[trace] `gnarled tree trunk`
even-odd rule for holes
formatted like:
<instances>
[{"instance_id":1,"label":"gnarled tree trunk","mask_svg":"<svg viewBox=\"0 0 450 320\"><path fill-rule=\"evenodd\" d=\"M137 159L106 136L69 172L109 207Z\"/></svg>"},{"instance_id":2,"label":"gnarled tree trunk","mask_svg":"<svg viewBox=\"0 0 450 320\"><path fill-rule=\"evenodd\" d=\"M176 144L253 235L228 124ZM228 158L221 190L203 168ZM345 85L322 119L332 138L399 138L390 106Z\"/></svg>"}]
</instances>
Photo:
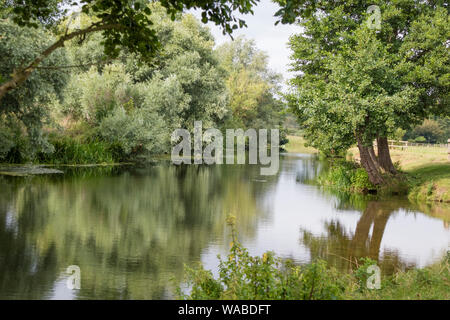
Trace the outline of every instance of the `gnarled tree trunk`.
<instances>
[{"instance_id":1,"label":"gnarled tree trunk","mask_svg":"<svg viewBox=\"0 0 450 320\"><path fill-rule=\"evenodd\" d=\"M380 167L377 157L374 150L373 146L369 146L371 147L368 147L368 151L371 158L374 164L378 171L382 170L380 168Z\"/></svg>"},{"instance_id":2,"label":"gnarled tree trunk","mask_svg":"<svg viewBox=\"0 0 450 320\"><path fill-rule=\"evenodd\" d=\"M360 155L361 163L361 164L368 174L370 182L375 185L379 185L383 183L383 179L380 172L377 167L377 166L372 159L371 155L370 157L369 147L365 146L362 142L361 138L357 135L357 143Z\"/></svg>"},{"instance_id":3,"label":"gnarled tree trunk","mask_svg":"<svg viewBox=\"0 0 450 320\"><path fill-rule=\"evenodd\" d=\"M397 171L394 166L391 159L389 148L387 137L377 137L378 160L380 166L387 172L392 174L396 174L398 172Z\"/></svg>"}]
</instances>

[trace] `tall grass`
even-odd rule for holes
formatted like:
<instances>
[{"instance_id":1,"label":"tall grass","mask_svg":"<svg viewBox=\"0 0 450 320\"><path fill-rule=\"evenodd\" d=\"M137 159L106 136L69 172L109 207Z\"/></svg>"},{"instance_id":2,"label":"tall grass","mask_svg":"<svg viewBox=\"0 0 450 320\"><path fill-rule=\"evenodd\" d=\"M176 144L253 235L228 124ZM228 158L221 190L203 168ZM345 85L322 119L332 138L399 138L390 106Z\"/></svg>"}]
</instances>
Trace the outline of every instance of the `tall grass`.
<instances>
[{"instance_id":1,"label":"tall grass","mask_svg":"<svg viewBox=\"0 0 450 320\"><path fill-rule=\"evenodd\" d=\"M72 137L54 137L50 139L55 149L53 153L49 154L39 154L39 160L41 163L64 164L89 164L112 163L116 162L120 160L120 153L118 147L102 141L97 140L89 141L83 141L71 138Z\"/></svg>"}]
</instances>

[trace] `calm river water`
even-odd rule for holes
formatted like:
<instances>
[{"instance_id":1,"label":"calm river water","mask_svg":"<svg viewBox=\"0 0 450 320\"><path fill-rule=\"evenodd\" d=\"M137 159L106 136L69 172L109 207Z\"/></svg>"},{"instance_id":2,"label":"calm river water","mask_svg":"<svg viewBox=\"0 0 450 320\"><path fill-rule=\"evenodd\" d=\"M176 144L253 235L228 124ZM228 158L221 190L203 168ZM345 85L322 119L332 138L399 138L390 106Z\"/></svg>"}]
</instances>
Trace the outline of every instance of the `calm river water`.
<instances>
[{"instance_id":1,"label":"calm river water","mask_svg":"<svg viewBox=\"0 0 450 320\"><path fill-rule=\"evenodd\" d=\"M215 270L218 263L217 254L226 254L230 240L225 220L228 214L236 215L240 241L255 255L271 250L281 257L289 258L300 264L322 257L343 271L348 270L355 258L367 256L377 260L384 273L391 273L395 270L428 265L439 260L450 247L450 207L441 204L429 205L415 205L403 199L374 200L334 193L306 183L327 167L313 155L286 154L282 156L278 176L261 176L257 165L185 166L173 166L168 163L140 168L132 167L63 169L67 174L26 178L0 178L0 299L171 299L174 287L182 280L184 263L190 265L201 260L206 268ZM67 289L67 268L72 265L79 266L81 271L81 290Z\"/></svg>"}]
</instances>

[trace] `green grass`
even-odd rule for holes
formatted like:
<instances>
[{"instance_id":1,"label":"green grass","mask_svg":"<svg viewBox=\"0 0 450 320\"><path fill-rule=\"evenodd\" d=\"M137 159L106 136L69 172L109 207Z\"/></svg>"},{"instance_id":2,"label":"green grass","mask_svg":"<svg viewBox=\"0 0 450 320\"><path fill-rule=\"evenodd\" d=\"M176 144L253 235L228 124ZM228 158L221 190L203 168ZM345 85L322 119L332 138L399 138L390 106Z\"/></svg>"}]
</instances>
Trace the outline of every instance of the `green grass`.
<instances>
[{"instance_id":1,"label":"green grass","mask_svg":"<svg viewBox=\"0 0 450 320\"><path fill-rule=\"evenodd\" d=\"M55 149L53 153L49 154L40 154L38 159L40 163L57 164L103 164L105 163L110 164L118 161L117 153L112 145L102 141L82 141L76 138L61 136L57 137L52 137L50 140Z\"/></svg>"},{"instance_id":2,"label":"green grass","mask_svg":"<svg viewBox=\"0 0 450 320\"><path fill-rule=\"evenodd\" d=\"M402 271L395 274L382 280L380 290L372 290L356 291L350 295L351 298L356 299L383 300L446 300L450 299L450 286L449 257L440 263L421 269L412 269L406 272Z\"/></svg>"},{"instance_id":3,"label":"green grass","mask_svg":"<svg viewBox=\"0 0 450 320\"><path fill-rule=\"evenodd\" d=\"M430 164L414 167L411 169L406 171L410 178L410 187L409 197L411 200L426 201L431 201L450 202L450 163L442 163L440 164Z\"/></svg>"},{"instance_id":4,"label":"green grass","mask_svg":"<svg viewBox=\"0 0 450 320\"><path fill-rule=\"evenodd\" d=\"M390 150L391 156L393 162L398 162L401 166L403 170L407 171L426 166L430 165L439 164L444 164L449 163L447 153L447 148L428 147L430 148L422 147L408 147L407 149L401 150L398 149Z\"/></svg>"},{"instance_id":5,"label":"green grass","mask_svg":"<svg viewBox=\"0 0 450 320\"><path fill-rule=\"evenodd\" d=\"M287 152L296 153L318 153L318 150L314 148L305 146L305 142L306 142L304 138L300 136L287 136L287 137L289 141L285 146L285 148Z\"/></svg>"}]
</instances>

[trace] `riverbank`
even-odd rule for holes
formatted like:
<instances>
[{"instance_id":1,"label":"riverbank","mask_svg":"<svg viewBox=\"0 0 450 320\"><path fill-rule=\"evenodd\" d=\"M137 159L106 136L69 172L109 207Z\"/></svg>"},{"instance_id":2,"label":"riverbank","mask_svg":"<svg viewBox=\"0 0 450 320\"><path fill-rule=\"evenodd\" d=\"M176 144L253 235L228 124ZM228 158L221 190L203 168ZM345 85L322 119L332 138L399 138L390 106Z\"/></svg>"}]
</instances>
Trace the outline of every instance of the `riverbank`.
<instances>
[{"instance_id":1,"label":"riverbank","mask_svg":"<svg viewBox=\"0 0 450 320\"><path fill-rule=\"evenodd\" d=\"M220 260L218 278L214 278L212 272L204 269L201 265L196 268L187 268L186 282L192 288L189 294L183 294L182 290L178 289L179 298L196 300L213 299L260 300L268 299L281 300L408 300L416 299L431 300L448 300L450 296L450 252L440 262L422 269L412 269L405 271L399 271L389 276L375 275L376 262L367 258L360 259L349 273L340 272L326 264L322 259L301 267L275 257L273 253L268 252L260 256L250 256L246 248L242 247L238 242L233 241L228 257Z\"/></svg>"},{"instance_id":2,"label":"riverbank","mask_svg":"<svg viewBox=\"0 0 450 320\"><path fill-rule=\"evenodd\" d=\"M377 192L383 194L407 195L410 200L415 201L431 201L446 202L450 203L450 162L448 161L447 148L423 147L418 147L398 148L390 150L392 161L400 171L400 175L396 178L388 178L388 185L378 190L368 180L367 174L353 162L359 162L359 150L355 147L348 150L347 155L347 161L339 160L334 162L330 171L318 178L317 181L320 185L331 186L351 192L364 193ZM288 136L289 142L285 148L288 152L297 153L318 153L318 150L311 147L306 147L304 138L299 136Z\"/></svg>"},{"instance_id":3,"label":"riverbank","mask_svg":"<svg viewBox=\"0 0 450 320\"><path fill-rule=\"evenodd\" d=\"M390 150L392 161L396 165L400 172L400 177L392 180L393 183L399 185L403 188L407 187L407 194L409 199L415 201L429 201L450 202L450 161L448 161L447 148L423 147L409 147L404 149L398 148ZM353 148L349 150L348 155L354 160L358 161L359 157L359 153L357 148ZM394 190L396 186L394 185L389 188Z\"/></svg>"}]
</instances>

